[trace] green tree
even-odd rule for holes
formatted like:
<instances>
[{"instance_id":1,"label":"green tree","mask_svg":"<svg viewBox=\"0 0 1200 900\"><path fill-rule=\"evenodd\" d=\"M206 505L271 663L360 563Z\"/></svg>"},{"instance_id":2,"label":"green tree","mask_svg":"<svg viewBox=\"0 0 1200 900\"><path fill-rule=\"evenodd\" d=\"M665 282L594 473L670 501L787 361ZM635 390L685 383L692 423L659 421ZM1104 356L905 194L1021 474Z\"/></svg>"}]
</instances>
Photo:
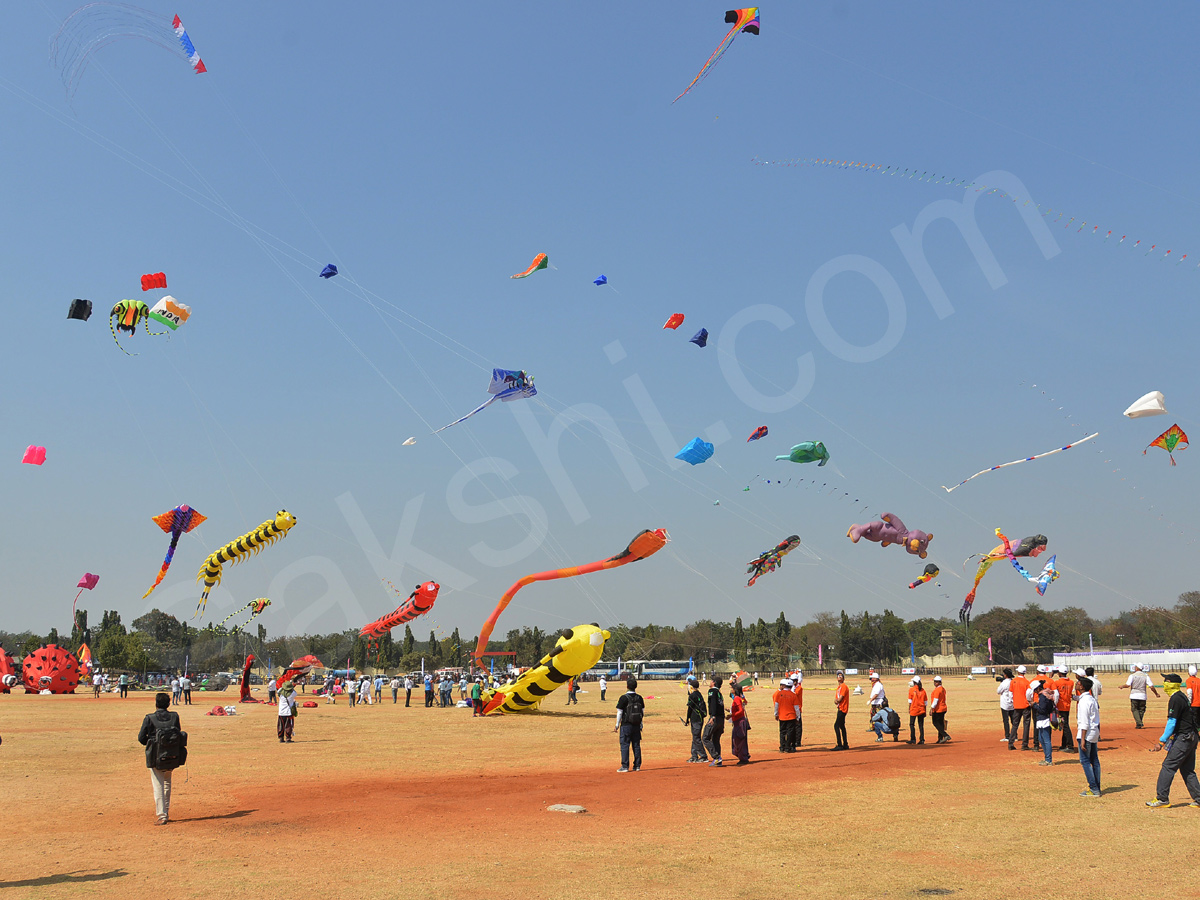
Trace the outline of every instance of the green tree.
<instances>
[{"instance_id":1,"label":"green tree","mask_svg":"<svg viewBox=\"0 0 1200 900\"><path fill-rule=\"evenodd\" d=\"M403 657L410 657L414 651L415 640L410 626L405 624L405 633L401 649L401 653Z\"/></svg>"}]
</instances>

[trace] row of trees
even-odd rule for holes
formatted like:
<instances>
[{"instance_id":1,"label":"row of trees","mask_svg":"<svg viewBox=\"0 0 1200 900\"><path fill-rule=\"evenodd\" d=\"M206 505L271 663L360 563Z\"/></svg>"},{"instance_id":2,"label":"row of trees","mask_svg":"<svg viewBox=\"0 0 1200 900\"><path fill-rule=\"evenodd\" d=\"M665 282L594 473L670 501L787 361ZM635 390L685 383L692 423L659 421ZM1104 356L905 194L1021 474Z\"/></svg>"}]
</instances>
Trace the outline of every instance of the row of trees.
<instances>
[{"instance_id":1,"label":"row of trees","mask_svg":"<svg viewBox=\"0 0 1200 900\"><path fill-rule=\"evenodd\" d=\"M1090 636L1096 647L1132 647L1179 648L1200 646L1200 590L1181 594L1174 607L1140 607L1105 620L1095 620L1079 607L1047 611L1035 602L1016 610L996 607L973 618L969 628L949 618L904 620L886 608L882 613L819 613L803 626L793 626L782 611L772 623L761 618L746 626L740 617L731 623L702 619L683 628L664 625L611 626L605 659L694 659L698 666L734 661L743 668L778 671L798 663L812 668L820 650L824 661L887 664L939 653L942 629L952 629L958 647L986 654L989 640L996 663L1046 658L1054 651L1087 648ZM425 663L427 668L463 665L476 642L464 643L457 628L446 638L431 632L427 641L417 641L409 625L398 642L389 634L373 647L355 631L269 639L262 623L251 633L230 633L219 624L196 628L156 609L134 620L128 630L117 611L105 610L98 625L89 629L87 611L80 612L68 640L53 628L48 635L0 632L0 644L19 658L48 642L75 647L87 641L95 658L104 668L149 671L189 670L208 672L240 669L247 653L281 666L302 655L313 654L332 667L341 667L347 659L352 667L410 671ZM552 649L560 632L533 627L509 630L504 641L491 641L487 649L511 651L516 665L531 666Z\"/></svg>"}]
</instances>

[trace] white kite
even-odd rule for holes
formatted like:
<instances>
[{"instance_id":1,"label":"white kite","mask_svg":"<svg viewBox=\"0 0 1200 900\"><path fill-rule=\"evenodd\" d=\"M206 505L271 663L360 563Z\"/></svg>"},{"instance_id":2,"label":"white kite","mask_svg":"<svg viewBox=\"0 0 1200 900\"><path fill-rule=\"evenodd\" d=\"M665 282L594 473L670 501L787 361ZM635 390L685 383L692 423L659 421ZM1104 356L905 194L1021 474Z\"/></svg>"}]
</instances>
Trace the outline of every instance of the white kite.
<instances>
[{"instance_id":1,"label":"white kite","mask_svg":"<svg viewBox=\"0 0 1200 900\"><path fill-rule=\"evenodd\" d=\"M1164 395L1159 391L1153 391L1144 395L1127 408L1124 412L1125 417L1138 418L1167 414Z\"/></svg>"},{"instance_id":2,"label":"white kite","mask_svg":"<svg viewBox=\"0 0 1200 900\"><path fill-rule=\"evenodd\" d=\"M1043 453L994 466L976 473L952 487L941 486L947 493L952 492L976 477L998 469L1041 458L1066 450L1097 437L1099 433L1093 433L1070 444Z\"/></svg>"}]
</instances>

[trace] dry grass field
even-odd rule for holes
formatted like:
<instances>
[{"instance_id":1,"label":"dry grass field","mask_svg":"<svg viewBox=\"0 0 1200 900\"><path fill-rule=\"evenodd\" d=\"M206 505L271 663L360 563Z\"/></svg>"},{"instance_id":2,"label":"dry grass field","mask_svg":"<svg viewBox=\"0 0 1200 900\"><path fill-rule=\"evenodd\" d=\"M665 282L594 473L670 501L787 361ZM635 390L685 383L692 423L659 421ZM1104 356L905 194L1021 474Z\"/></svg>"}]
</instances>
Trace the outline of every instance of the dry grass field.
<instances>
[{"instance_id":1,"label":"dry grass field","mask_svg":"<svg viewBox=\"0 0 1200 900\"><path fill-rule=\"evenodd\" d=\"M1148 752L1165 716L1165 700L1150 700L1149 728L1135 732L1125 699L1112 675L1101 706L1104 798L1080 798L1085 783L1076 756L1063 753L1052 768L1039 767L1040 752L1007 751L992 681L948 680L952 743L920 746L876 742L866 731L866 699L852 697L849 753L832 753L832 678L806 678L803 750L792 756L779 755L768 687L749 693L751 766L719 768L686 764L690 736L680 722L686 692L676 683L643 683L647 702L643 772L621 774L612 718L617 689L601 704L593 683L568 710L564 691L549 698L544 712L522 717L473 719L468 711L391 703L350 710L343 701L300 711L294 745L277 743L273 707L245 705L234 718L205 717L211 705L235 703L236 694L194 694L194 706L178 708L189 737L189 764L175 774L170 825L155 828L150 781L135 735L154 696L0 696L0 777L10 829L0 867L0 900L98 897L227 900L250 898L515 898L730 898L1031 897L1080 898L1198 896L1178 882L1200 831L1200 815L1177 780L1170 810L1147 810L1161 758ZM574 816L545 809L555 803L582 804L588 813ZM885 679L895 699L906 679Z\"/></svg>"}]
</instances>

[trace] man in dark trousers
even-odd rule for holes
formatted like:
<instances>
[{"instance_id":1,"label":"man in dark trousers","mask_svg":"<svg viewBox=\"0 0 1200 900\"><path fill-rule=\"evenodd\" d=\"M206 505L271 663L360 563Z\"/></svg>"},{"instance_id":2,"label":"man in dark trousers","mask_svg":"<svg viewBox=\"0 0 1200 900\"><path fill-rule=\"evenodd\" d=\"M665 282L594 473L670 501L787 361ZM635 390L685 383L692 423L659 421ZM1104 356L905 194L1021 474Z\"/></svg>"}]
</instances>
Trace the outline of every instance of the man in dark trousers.
<instances>
[{"instance_id":1,"label":"man in dark trousers","mask_svg":"<svg viewBox=\"0 0 1200 900\"><path fill-rule=\"evenodd\" d=\"M706 707L704 698L700 691L698 679L694 676L689 676L687 680L689 691L686 714L686 722L690 729L692 734L690 763L707 762L707 757L702 737L706 712Z\"/></svg>"},{"instance_id":2,"label":"man in dark trousers","mask_svg":"<svg viewBox=\"0 0 1200 900\"><path fill-rule=\"evenodd\" d=\"M156 695L155 712L145 716L137 737L139 743L145 746L146 765L150 770L156 809L157 825L164 825L168 823L173 768L182 763L182 759L167 759L167 744L182 741L182 746L186 748L186 736L181 732L179 715L169 709L171 697L166 693L159 691ZM172 733L176 736L183 734L182 738L170 737ZM187 759L185 749L183 758Z\"/></svg>"},{"instance_id":3,"label":"man in dark trousers","mask_svg":"<svg viewBox=\"0 0 1200 900\"><path fill-rule=\"evenodd\" d=\"M1010 721L1009 750L1015 750L1019 726L1023 726L1022 743L1021 750L1029 751L1029 733L1032 715L1027 694L1031 684L1026 677L1026 667L1022 665L1017 668L1017 674L1011 681L1010 688L1013 704L1013 709Z\"/></svg>"},{"instance_id":4,"label":"man in dark trousers","mask_svg":"<svg viewBox=\"0 0 1200 900\"><path fill-rule=\"evenodd\" d=\"M1195 773L1198 735L1189 700L1184 690L1176 690L1171 694L1168 706L1166 727L1155 750L1160 751L1167 747L1167 742L1173 738L1161 767L1156 786L1156 799L1145 803L1149 808L1169 807L1169 793L1176 771L1181 775L1192 799L1190 807L1200 807L1200 781ZM1172 673L1164 676L1164 682L1182 685L1182 678L1177 674Z\"/></svg>"},{"instance_id":5,"label":"man in dark trousers","mask_svg":"<svg viewBox=\"0 0 1200 900\"><path fill-rule=\"evenodd\" d=\"M640 740L644 717L645 701L637 692L637 679L630 675L627 680L627 692L617 701L617 717L614 729L619 735L621 758L621 766L618 773L630 772L629 759L631 745L633 750L633 762L632 771L636 772L640 770L642 759L640 747Z\"/></svg>"},{"instance_id":6,"label":"man in dark trousers","mask_svg":"<svg viewBox=\"0 0 1200 900\"><path fill-rule=\"evenodd\" d=\"M724 730L725 718L724 704L721 689L723 682L722 676L714 675L711 681L711 685L708 695L708 720L704 728L703 735L704 745L712 759L710 766L723 766L721 754L721 736Z\"/></svg>"}]
</instances>

